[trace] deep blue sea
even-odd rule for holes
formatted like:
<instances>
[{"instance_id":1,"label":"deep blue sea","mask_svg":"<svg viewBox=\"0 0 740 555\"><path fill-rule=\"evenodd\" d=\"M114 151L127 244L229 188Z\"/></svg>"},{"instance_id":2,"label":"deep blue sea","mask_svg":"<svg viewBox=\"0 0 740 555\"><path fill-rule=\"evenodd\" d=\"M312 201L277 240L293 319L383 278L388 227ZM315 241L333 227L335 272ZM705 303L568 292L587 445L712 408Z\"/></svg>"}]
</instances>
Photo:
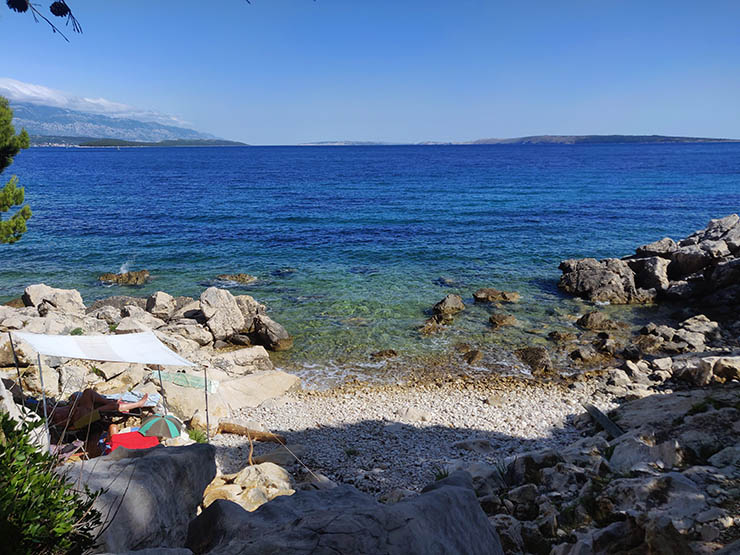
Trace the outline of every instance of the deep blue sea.
<instances>
[{"instance_id":1,"label":"deep blue sea","mask_svg":"<svg viewBox=\"0 0 740 555\"><path fill-rule=\"evenodd\" d=\"M524 342L540 339L584 307L562 297L556 287L561 259L629 255L636 246L667 236L678 238L706 225L709 219L740 211L740 144L694 144L690 145L554 145L164 148L85 149L75 148L33 148L22 152L3 176L18 174L34 213L28 232L18 244L0 247L0 302L19 296L26 285L39 282L80 290L86 302L116 294L147 295L156 290L196 297L218 274L245 272L260 278L252 285L232 288L235 294L248 293L269 306L271 314L297 338L293 351L277 358L282 365L328 373L335 371L380 372L382 365L370 362L369 353L391 348L408 357L443 351L460 340L485 350L489 362L511 361L506 352ZM417 331L430 307L448 293L460 293L472 305L472 292L483 285L521 292L522 303L504 308L517 316L519 326L497 335L487 329L488 307L471 307L447 333L424 339ZM147 269L154 275L150 284L140 288L103 287L95 280L100 273Z\"/></svg>"}]
</instances>

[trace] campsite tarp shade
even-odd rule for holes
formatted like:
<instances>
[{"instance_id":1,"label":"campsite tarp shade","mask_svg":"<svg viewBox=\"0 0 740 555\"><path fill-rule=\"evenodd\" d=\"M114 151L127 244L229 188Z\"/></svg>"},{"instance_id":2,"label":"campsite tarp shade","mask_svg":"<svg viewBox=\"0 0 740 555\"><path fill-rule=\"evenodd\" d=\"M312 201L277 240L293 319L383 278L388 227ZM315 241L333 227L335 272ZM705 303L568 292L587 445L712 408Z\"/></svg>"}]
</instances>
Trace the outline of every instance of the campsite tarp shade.
<instances>
[{"instance_id":1,"label":"campsite tarp shade","mask_svg":"<svg viewBox=\"0 0 740 555\"><path fill-rule=\"evenodd\" d=\"M83 336L59 336L13 331L12 335L30 344L37 353L46 355L59 357L100 361L120 362L177 366L197 366L168 348L151 332L147 332L117 335Z\"/></svg>"},{"instance_id":2,"label":"campsite tarp shade","mask_svg":"<svg viewBox=\"0 0 740 555\"><path fill-rule=\"evenodd\" d=\"M102 361L192 367L196 365L169 349L151 332L147 332L117 335L83 336L59 336L13 331L12 335L28 343L39 354L39 372L42 383L45 417L48 436L48 419L47 415L40 355L56 356L66 358ZM204 386L207 429L208 425L207 374Z\"/></svg>"}]
</instances>

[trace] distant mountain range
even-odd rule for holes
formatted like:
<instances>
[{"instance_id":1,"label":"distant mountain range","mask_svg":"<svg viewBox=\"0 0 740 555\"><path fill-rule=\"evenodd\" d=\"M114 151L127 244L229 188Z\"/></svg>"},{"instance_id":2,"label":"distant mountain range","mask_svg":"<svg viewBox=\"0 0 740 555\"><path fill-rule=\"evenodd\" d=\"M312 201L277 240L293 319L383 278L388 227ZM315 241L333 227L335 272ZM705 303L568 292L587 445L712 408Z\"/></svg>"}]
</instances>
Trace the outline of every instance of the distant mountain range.
<instances>
[{"instance_id":1,"label":"distant mountain range","mask_svg":"<svg viewBox=\"0 0 740 555\"><path fill-rule=\"evenodd\" d=\"M212 135L190 129L135 119L114 117L105 115L25 102L10 101L14 113L13 124L17 129L25 128L32 137L34 144L79 144L79 140L89 140L102 138L135 141L154 142L183 139L190 140L217 139ZM56 143L48 139L57 139Z\"/></svg>"}]
</instances>

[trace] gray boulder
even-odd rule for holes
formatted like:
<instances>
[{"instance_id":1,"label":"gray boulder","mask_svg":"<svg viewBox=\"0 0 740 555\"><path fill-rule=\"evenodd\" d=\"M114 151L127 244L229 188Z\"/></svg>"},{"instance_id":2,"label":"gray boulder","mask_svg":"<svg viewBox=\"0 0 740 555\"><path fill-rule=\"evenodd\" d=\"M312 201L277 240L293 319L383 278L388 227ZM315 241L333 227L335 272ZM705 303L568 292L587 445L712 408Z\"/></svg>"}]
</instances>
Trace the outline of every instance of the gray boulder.
<instances>
[{"instance_id":1,"label":"gray boulder","mask_svg":"<svg viewBox=\"0 0 740 555\"><path fill-rule=\"evenodd\" d=\"M265 314L266 306L258 302L251 295L237 295L235 299L244 319L244 325L243 330L249 333L254 331L254 321L255 317L261 314Z\"/></svg>"},{"instance_id":2,"label":"gray boulder","mask_svg":"<svg viewBox=\"0 0 740 555\"><path fill-rule=\"evenodd\" d=\"M451 315L466 309L461 296L454 294L449 294L443 299L433 306L433 311L435 314L446 315Z\"/></svg>"},{"instance_id":3,"label":"gray boulder","mask_svg":"<svg viewBox=\"0 0 740 555\"><path fill-rule=\"evenodd\" d=\"M625 261L613 258L600 261L592 258L586 258L581 260L571 259L563 261L558 268L564 273L560 279L558 286L567 292L593 301L608 302L615 304L625 304L647 300L644 293L638 292L635 281L633 272Z\"/></svg>"},{"instance_id":4,"label":"gray boulder","mask_svg":"<svg viewBox=\"0 0 740 555\"><path fill-rule=\"evenodd\" d=\"M269 349L275 351L289 350L293 344L293 340L283 326L273 320L264 314L259 314L254 317L254 330L253 335L257 343L263 345Z\"/></svg>"},{"instance_id":5,"label":"gray boulder","mask_svg":"<svg viewBox=\"0 0 740 555\"><path fill-rule=\"evenodd\" d=\"M126 551L149 548L181 546L185 543L188 524L195 516L206 487L216 475L215 448L206 444L196 444L184 447L156 447L144 450L129 450L121 447L107 456L91 461L82 461L64 465L62 469L72 481L93 490L108 489L94 503L95 508L112 521L100 536L99 552L121 553Z\"/></svg>"},{"instance_id":6,"label":"gray boulder","mask_svg":"<svg viewBox=\"0 0 740 555\"><path fill-rule=\"evenodd\" d=\"M170 295L161 291L157 291L148 298L146 304L146 310L158 319L167 320L176 308L176 300Z\"/></svg>"},{"instance_id":7,"label":"gray boulder","mask_svg":"<svg viewBox=\"0 0 740 555\"><path fill-rule=\"evenodd\" d=\"M680 241L679 244L681 246L697 244L707 241L716 241L733 235L740 227L740 217L736 214L732 214L723 218L715 219L710 220L706 228L695 232L688 237Z\"/></svg>"},{"instance_id":8,"label":"gray boulder","mask_svg":"<svg viewBox=\"0 0 740 555\"><path fill-rule=\"evenodd\" d=\"M86 309L79 291L73 290L56 289L43 284L36 284L27 287L22 297L23 301L26 306L33 306L40 310L47 312L52 310L64 313L83 314Z\"/></svg>"},{"instance_id":9,"label":"gray boulder","mask_svg":"<svg viewBox=\"0 0 740 555\"><path fill-rule=\"evenodd\" d=\"M670 286L670 282L668 278L668 268L670 264L670 260L658 256L653 257L633 259L626 261L635 274L635 282L637 287L645 289L650 289L665 290Z\"/></svg>"},{"instance_id":10,"label":"gray boulder","mask_svg":"<svg viewBox=\"0 0 740 555\"><path fill-rule=\"evenodd\" d=\"M391 505L380 504L370 496L346 485L318 491L300 491L289 497L278 497L250 513L230 501L217 500L203 511L190 525L186 544L194 553L227 554L237 553L244 554L394 554L429 553L504 554L497 533L488 521L475 496L470 476L463 472L457 472L429 486L420 495Z\"/></svg>"},{"instance_id":11,"label":"gray boulder","mask_svg":"<svg viewBox=\"0 0 740 555\"><path fill-rule=\"evenodd\" d=\"M657 256L666 258L670 258L671 253L678 248L677 244L670 238L667 237L660 240L637 248L636 251L637 256L642 257L650 257Z\"/></svg>"},{"instance_id":12,"label":"gray boulder","mask_svg":"<svg viewBox=\"0 0 740 555\"><path fill-rule=\"evenodd\" d=\"M682 277L690 275L704 268L712 259L711 254L703 249L698 245L687 245L674 252L669 267L669 273L673 279L679 279Z\"/></svg>"},{"instance_id":13,"label":"gray boulder","mask_svg":"<svg viewBox=\"0 0 740 555\"><path fill-rule=\"evenodd\" d=\"M201 309L207 321L207 325L216 340L224 340L243 329L245 322L241 311L233 295L227 290L210 287L201 294L200 301Z\"/></svg>"}]
</instances>

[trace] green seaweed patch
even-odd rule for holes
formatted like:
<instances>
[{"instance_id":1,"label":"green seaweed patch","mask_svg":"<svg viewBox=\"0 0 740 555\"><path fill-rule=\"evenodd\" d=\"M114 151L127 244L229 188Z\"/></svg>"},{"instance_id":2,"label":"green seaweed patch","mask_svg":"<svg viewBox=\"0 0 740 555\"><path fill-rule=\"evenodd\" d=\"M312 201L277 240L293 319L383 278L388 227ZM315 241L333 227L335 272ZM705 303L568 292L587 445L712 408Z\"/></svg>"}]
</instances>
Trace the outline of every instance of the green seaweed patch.
<instances>
[{"instance_id":1,"label":"green seaweed patch","mask_svg":"<svg viewBox=\"0 0 740 555\"><path fill-rule=\"evenodd\" d=\"M692 405L692 407L687 411L686 416L691 416L702 413L707 412L711 406L716 410L723 408L732 407L732 405L724 401L709 396L702 400Z\"/></svg>"}]
</instances>

